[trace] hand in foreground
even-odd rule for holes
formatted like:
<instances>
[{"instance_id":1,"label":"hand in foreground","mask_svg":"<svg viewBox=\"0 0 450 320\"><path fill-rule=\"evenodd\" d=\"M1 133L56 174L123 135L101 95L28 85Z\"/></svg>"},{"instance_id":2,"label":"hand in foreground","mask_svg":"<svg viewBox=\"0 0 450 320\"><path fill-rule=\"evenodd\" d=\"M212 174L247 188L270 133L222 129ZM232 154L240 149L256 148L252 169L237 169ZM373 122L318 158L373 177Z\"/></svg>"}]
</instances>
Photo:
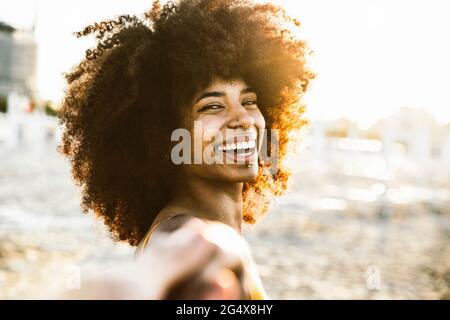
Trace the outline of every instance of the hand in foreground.
<instances>
[{"instance_id":1,"label":"hand in foreground","mask_svg":"<svg viewBox=\"0 0 450 320\"><path fill-rule=\"evenodd\" d=\"M153 293L154 298L159 299L245 299L249 296L247 288L245 267L248 254L248 246L244 239L230 227L221 223L213 222L207 222L194 218L185 223L178 229L170 233L159 232L154 234L138 263L144 278L149 282L147 286L154 285L158 288L158 293Z\"/></svg>"},{"instance_id":2,"label":"hand in foreground","mask_svg":"<svg viewBox=\"0 0 450 320\"><path fill-rule=\"evenodd\" d=\"M213 222L205 222L197 218L193 218L171 233L161 232L155 232L143 253L137 260L134 265L118 266L117 270L101 275L92 275L83 281L80 289L58 296L59 298L72 299L215 299L249 299L246 267L248 260L248 246L244 239L230 227L221 223Z\"/></svg>"}]
</instances>

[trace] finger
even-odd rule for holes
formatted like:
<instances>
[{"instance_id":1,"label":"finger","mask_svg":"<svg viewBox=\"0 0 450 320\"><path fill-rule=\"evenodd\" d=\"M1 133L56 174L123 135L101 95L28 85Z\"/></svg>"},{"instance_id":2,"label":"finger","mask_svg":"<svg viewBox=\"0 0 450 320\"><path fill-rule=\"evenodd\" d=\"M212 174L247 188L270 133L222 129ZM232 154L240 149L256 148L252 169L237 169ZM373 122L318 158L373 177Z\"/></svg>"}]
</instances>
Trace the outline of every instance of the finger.
<instances>
[{"instance_id":1,"label":"finger","mask_svg":"<svg viewBox=\"0 0 450 320\"><path fill-rule=\"evenodd\" d=\"M211 261L213 261L218 252L218 247L215 245L206 241L201 236L194 239L194 244L184 257L178 261L179 265L176 272L171 271L167 283L166 292L170 292L171 288L181 283L186 282L195 278L202 272ZM174 261L173 263L178 263Z\"/></svg>"},{"instance_id":2,"label":"finger","mask_svg":"<svg viewBox=\"0 0 450 320\"><path fill-rule=\"evenodd\" d=\"M218 274L213 281L208 284L202 295L202 299L207 300L236 300L242 298L242 288L241 283L237 277L235 273L228 269L222 269Z\"/></svg>"}]
</instances>

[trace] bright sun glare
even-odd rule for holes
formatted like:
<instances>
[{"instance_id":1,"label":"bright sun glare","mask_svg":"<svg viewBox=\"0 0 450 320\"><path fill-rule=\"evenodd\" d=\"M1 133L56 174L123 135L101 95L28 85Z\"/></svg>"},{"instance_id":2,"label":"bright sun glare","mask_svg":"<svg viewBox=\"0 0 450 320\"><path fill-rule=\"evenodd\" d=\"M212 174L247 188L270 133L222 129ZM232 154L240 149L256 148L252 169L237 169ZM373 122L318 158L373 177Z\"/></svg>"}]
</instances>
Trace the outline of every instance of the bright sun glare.
<instances>
[{"instance_id":1,"label":"bright sun glare","mask_svg":"<svg viewBox=\"0 0 450 320\"><path fill-rule=\"evenodd\" d=\"M272 1L282 4L290 14L298 18L302 22L303 33L299 35L307 40L315 55L310 59L312 67L318 74L307 97L309 116L314 119L330 119L345 117L358 121L361 126L368 126L380 118L391 114L403 107L423 108L437 118L440 123L450 122L450 96L447 91L450 80L450 43L447 39L450 21L447 16L450 5L447 1L403 0L394 1L344 0L340 1L322 0L310 1L302 0ZM71 33L96 20L124 13L141 13L150 6L151 0L137 0L133 1L113 0L79 1L21 0L12 1L0 0L0 19L21 28L30 28L34 19L36 23L36 37L39 45L38 82L40 93L43 98L59 101L62 97L64 85L62 74L82 58L85 50L93 44L92 39L76 39Z\"/></svg>"}]
</instances>

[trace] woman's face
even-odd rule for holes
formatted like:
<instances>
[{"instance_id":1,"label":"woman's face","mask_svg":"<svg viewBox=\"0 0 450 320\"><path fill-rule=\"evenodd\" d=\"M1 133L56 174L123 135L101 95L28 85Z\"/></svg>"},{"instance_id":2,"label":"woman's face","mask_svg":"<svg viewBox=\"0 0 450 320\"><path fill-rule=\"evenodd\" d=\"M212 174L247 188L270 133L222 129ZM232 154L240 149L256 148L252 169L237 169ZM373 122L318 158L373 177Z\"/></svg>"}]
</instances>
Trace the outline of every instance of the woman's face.
<instances>
[{"instance_id":1,"label":"woman's face","mask_svg":"<svg viewBox=\"0 0 450 320\"><path fill-rule=\"evenodd\" d=\"M245 82L239 79L228 81L216 78L210 85L195 96L189 111L191 116L189 117L193 156L193 164L183 166L184 173L189 176L193 175L208 179L233 182L244 182L258 176L258 154L261 148L262 138L262 131L265 127L265 120L257 105L257 95ZM201 148L202 154L197 154Z\"/></svg>"}]
</instances>

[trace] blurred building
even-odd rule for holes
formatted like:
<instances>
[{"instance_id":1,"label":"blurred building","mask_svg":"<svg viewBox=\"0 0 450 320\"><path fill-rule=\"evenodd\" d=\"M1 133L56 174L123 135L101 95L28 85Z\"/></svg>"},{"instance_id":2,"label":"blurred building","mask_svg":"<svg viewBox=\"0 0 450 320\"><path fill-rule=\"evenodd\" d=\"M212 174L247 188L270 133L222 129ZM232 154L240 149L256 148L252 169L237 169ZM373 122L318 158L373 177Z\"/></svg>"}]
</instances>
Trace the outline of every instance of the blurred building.
<instances>
[{"instance_id":1,"label":"blurred building","mask_svg":"<svg viewBox=\"0 0 450 320\"><path fill-rule=\"evenodd\" d=\"M0 21L0 98L7 97L9 93L13 92L33 98L37 95L37 82L36 78L37 70L37 45L32 31L18 30L7 24Z\"/></svg>"},{"instance_id":2,"label":"blurred building","mask_svg":"<svg viewBox=\"0 0 450 320\"><path fill-rule=\"evenodd\" d=\"M433 117L423 109L417 109L404 107L391 116L377 122L369 131L373 135L378 135L383 142L385 155L389 156L394 155L400 151L403 155L414 159L425 165L427 161L436 160L441 160L450 164L450 125L440 126Z\"/></svg>"},{"instance_id":3,"label":"blurred building","mask_svg":"<svg viewBox=\"0 0 450 320\"><path fill-rule=\"evenodd\" d=\"M394 159L402 159L421 166L430 167L448 166L450 162L450 124L444 125L439 125L432 115L428 114L424 109L418 109L405 107L390 116L379 120L370 128L366 130L360 129L356 123L347 119L339 119L332 121L313 121L311 126L309 144L316 153L315 158L331 160L338 156L350 156L354 158L358 155L382 155L389 162Z\"/></svg>"}]
</instances>

